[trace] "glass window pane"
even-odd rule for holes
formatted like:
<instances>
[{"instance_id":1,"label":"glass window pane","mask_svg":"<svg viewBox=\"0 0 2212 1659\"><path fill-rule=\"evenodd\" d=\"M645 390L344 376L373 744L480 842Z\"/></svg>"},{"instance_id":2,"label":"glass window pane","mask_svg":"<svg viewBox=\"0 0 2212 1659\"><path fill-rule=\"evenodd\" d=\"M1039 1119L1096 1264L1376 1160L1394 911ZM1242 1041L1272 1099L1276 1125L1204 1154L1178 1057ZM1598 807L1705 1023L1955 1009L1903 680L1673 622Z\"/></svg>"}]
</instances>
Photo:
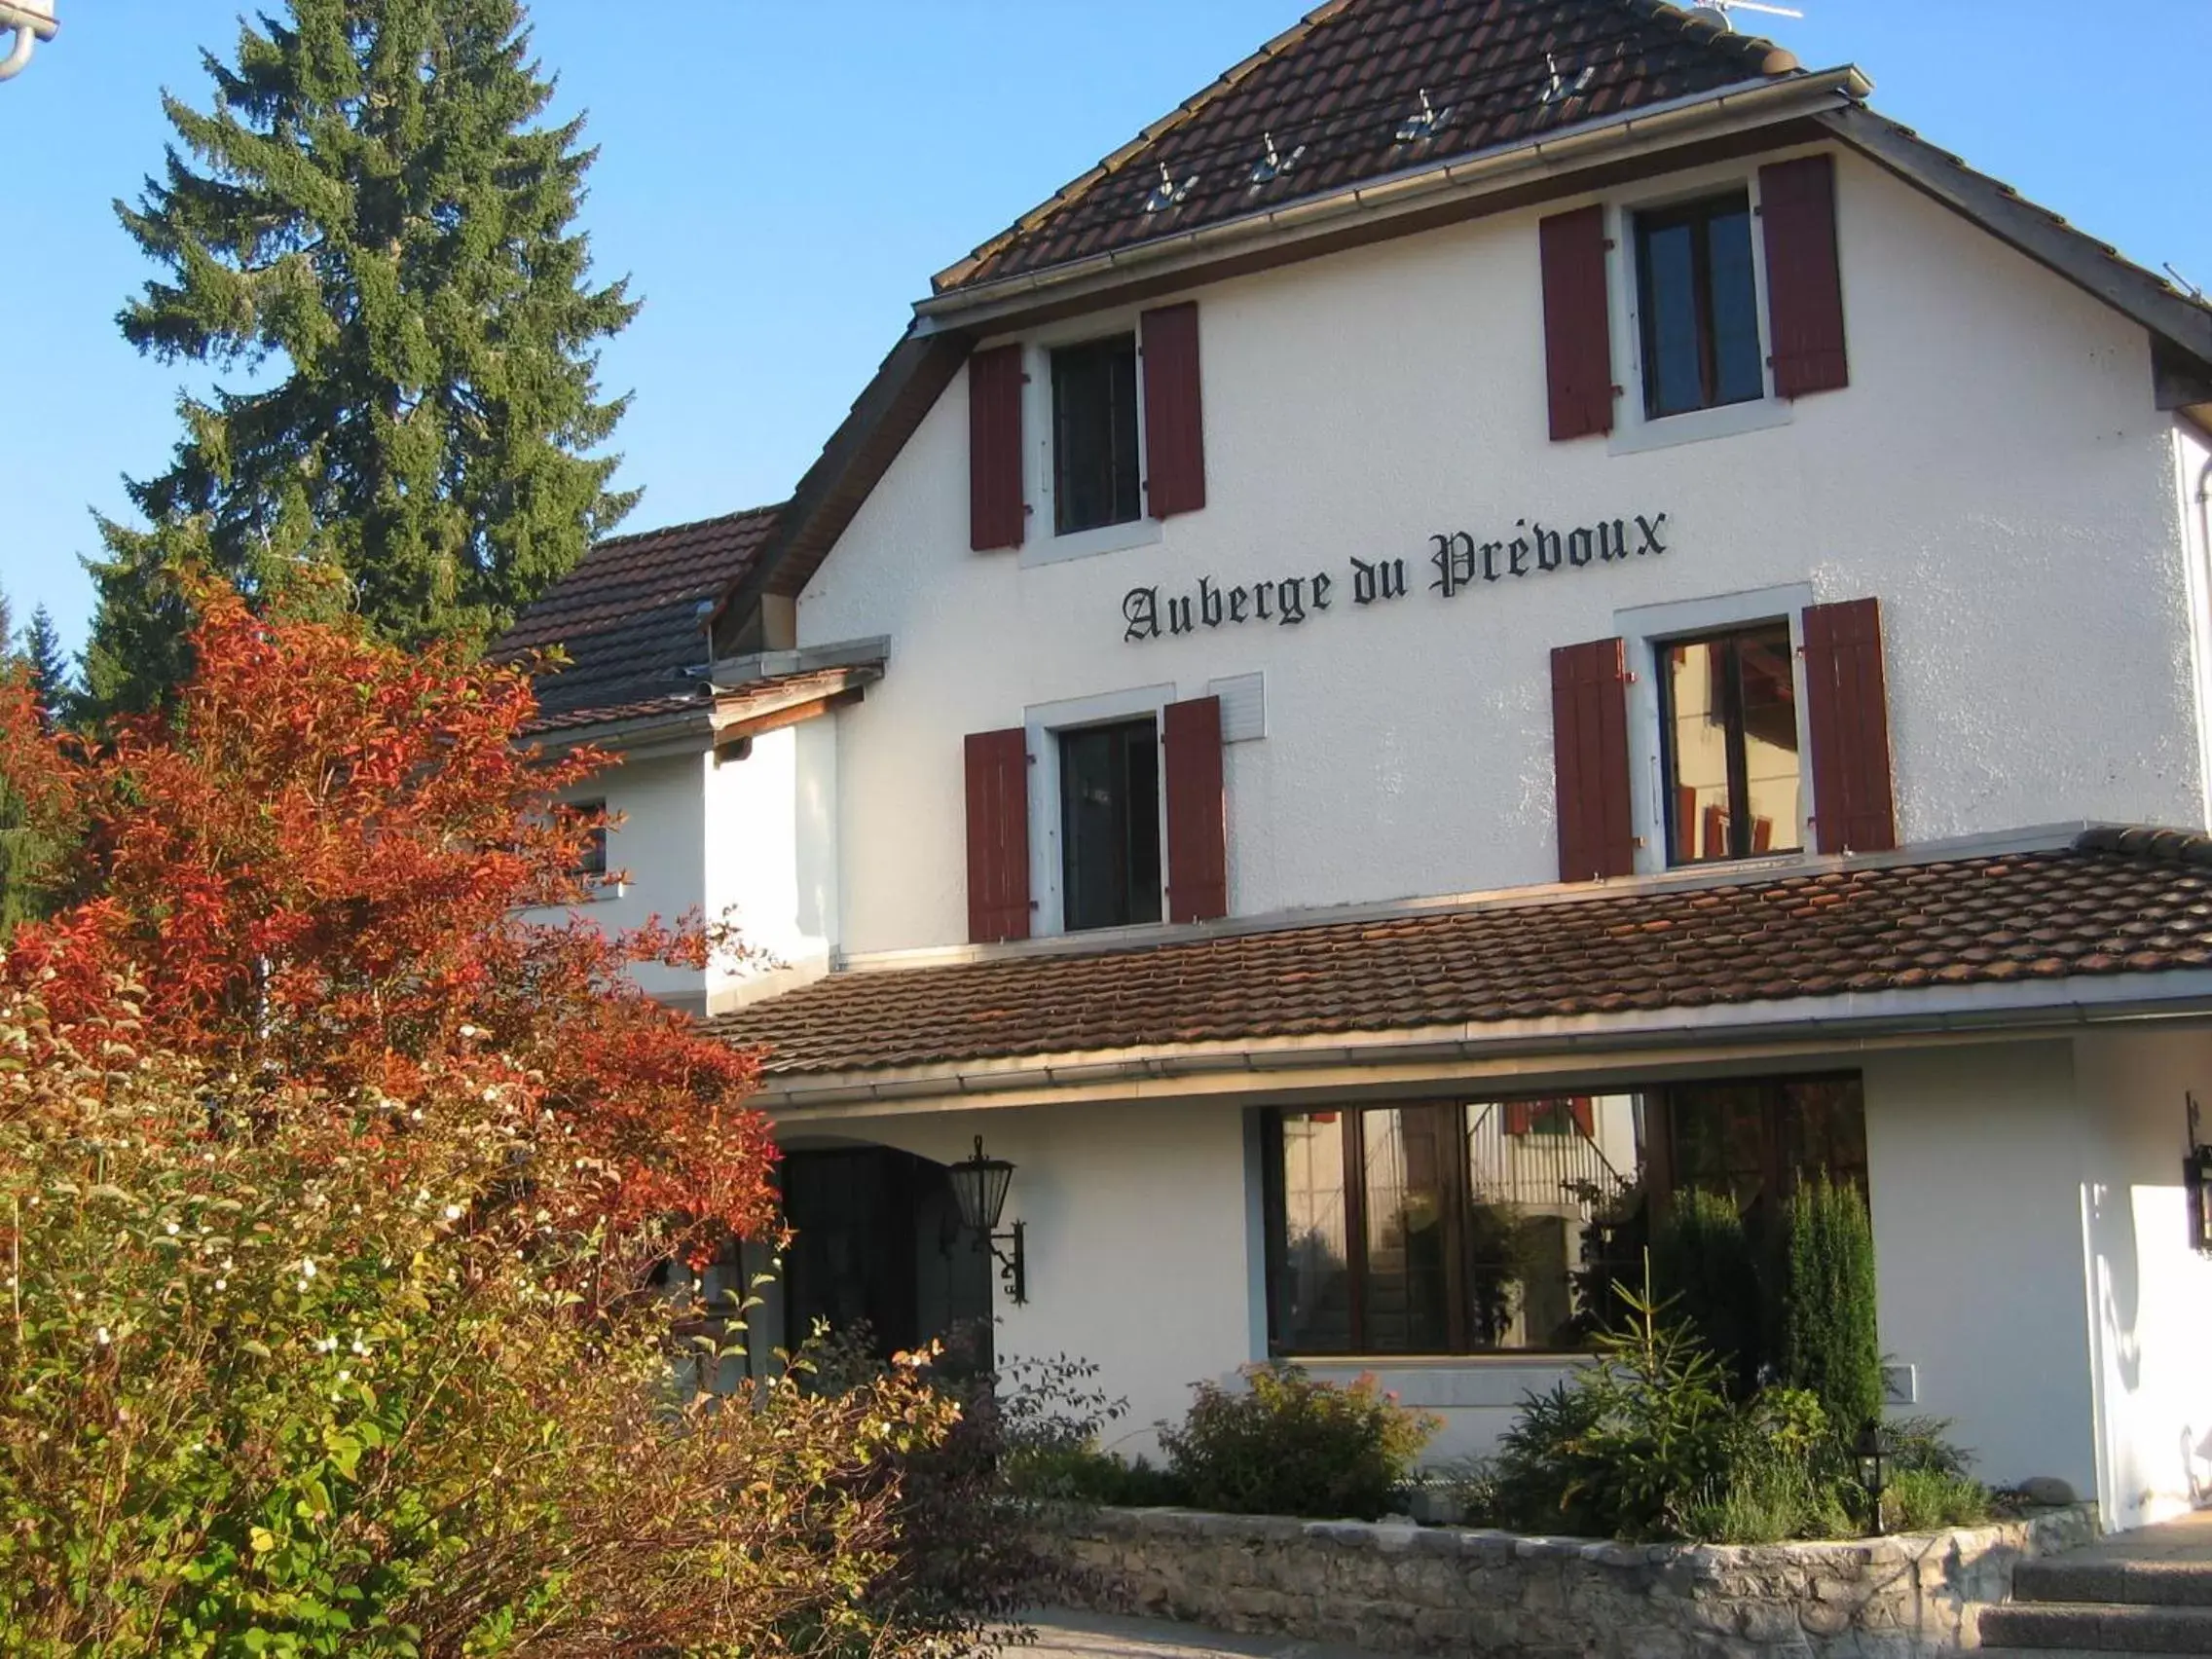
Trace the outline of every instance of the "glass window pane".
<instances>
[{"instance_id":1,"label":"glass window pane","mask_svg":"<svg viewBox=\"0 0 2212 1659\"><path fill-rule=\"evenodd\" d=\"M1728 403L1757 399L1765 394L1757 317L1757 308L1748 203L1740 203L1715 213L1706 223L1714 369L1714 402Z\"/></svg>"},{"instance_id":2,"label":"glass window pane","mask_svg":"<svg viewBox=\"0 0 2212 1659\"><path fill-rule=\"evenodd\" d=\"M1818 1169L1833 1180L1850 1180L1864 1191L1866 1180L1866 1149L1862 1091L1859 1078L1791 1080L1782 1086L1780 1126L1785 1164L1796 1177Z\"/></svg>"},{"instance_id":3,"label":"glass window pane","mask_svg":"<svg viewBox=\"0 0 2212 1659\"><path fill-rule=\"evenodd\" d=\"M1639 224L1640 282L1647 414L1654 418L1702 407L1705 401L1701 368L1693 225L1678 222L1659 225Z\"/></svg>"},{"instance_id":4,"label":"glass window pane","mask_svg":"<svg viewBox=\"0 0 2212 1659\"><path fill-rule=\"evenodd\" d=\"M1673 1184L1677 1190L1691 1188L1731 1196L1748 1217L1758 1208L1764 1196L1766 1111L1768 1089L1761 1084L1702 1084L1677 1087L1670 1095Z\"/></svg>"},{"instance_id":5,"label":"glass window pane","mask_svg":"<svg viewBox=\"0 0 2212 1659\"><path fill-rule=\"evenodd\" d=\"M1456 1156L1456 1109L1411 1108L1365 1111L1360 1118L1363 1138L1366 1268L1362 1299L1367 1351L1382 1353L1445 1352L1449 1347L1445 1173L1447 1161Z\"/></svg>"},{"instance_id":6,"label":"glass window pane","mask_svg":"<svg viewBox=\"0 0 2212 1659\"><path fill-rule=\"evenodd\" d=\"M1671 863L1679 865L1731 857L1728 710L1725 641L1685 641L1664 646L1660 654L1667 714L1666 736L1671 805L1669 843Z\"/></svg>"},{"instance_id":7,"label":"glass window pane","mask_svg":"<svg viewBox=\"0 0 2212 1659\"><path fill-rule=\"evenodd\" d=\"M1467 1108L1466 1325L1469 1345L1476 1348L1558 1350L1583 1346L1613 1299L1609 1286L1616 1277L1632 1286L1641 1282L1643 1139L1641 1100L1634 1093L1479 1104Z\"/></svg>"},{"instance_id":8,"label":"glass window pane","mask_svg":"<svg viewBox=\"0 0 2212 1659\"><path fill-rule=\"evenodd\" d=\"M1799 843L1801 775L1791 645L1788 625L1782 623L1740 636L1734 643L1741 692L1741 718L1749 839L1741 850L1746 855L1796 849Z\"/></svg>"},{"instance_id":9,"label":"glass window pane","mask_svg":"<svg viewBox=\"0 0 2212 1659\"><path fill-rule=\"evenodd\" d=\"M1159 750L1154 719L1139 720L1059 733L1061 800L1063 926L1069 931L1159 921L1161 916L1159 793Z\"/></svg>"},{"instance_id":10,"label":"glass window pane","mask_svg":"<svg viewBox=\"0 0 2212 1659\"><path fill-rule=\"evenodd\" d=\"M1284 1116L1281 1120L1283 1215L1273 1280L1275 1341L1290 1355L1340 1353L1353 1351L1346 1209L1343 1124L1337 1112Z\"/></svg>"},{"instance_id":11,"label":"glass window pane","mask_svg":"<svg viewBox=\"0 0 2212 1659\"><path fill-rule=\"evenodd\" d=\"M1135 340L1131 334L1054 350L1051 356L1054 421L1054 514L1056 534L1063 535L1133 520L1139 516L1138 444Z\"/></svg>"}]
</instances>

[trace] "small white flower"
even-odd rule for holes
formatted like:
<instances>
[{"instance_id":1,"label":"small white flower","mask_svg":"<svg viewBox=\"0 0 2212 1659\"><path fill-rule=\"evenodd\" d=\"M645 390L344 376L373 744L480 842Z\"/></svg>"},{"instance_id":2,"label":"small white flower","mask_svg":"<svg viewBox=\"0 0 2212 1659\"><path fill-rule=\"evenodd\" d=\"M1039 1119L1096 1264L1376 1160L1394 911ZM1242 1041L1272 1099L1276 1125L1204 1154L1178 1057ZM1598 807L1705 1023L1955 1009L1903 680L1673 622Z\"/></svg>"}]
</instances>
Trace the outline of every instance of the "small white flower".
<instances>
[{"instance_id":1,"label":"small white flower","mask_svg":"<svg viewBox=\"0 0 2212 1659\"><path fill-rule=\"evenodd\" d=\"M176 1222L170 1221L165 1224L165 1233L170 1236L176 1236L180 1232L180 1227Z\"/></svg>"},{"instance_id":2,"label":"small white flower","mask_svg":"<svg viewBox=\"0 0 2212 1659\"><path fill-rule=\"evenodd\" d=\"M304 1278L313 1279L316 1274L317 1271L315 1263L311 1259L304 1259L301 1266L301 1273Z\"/></svg>"},{"instance_id":3,"label":"small white flower","mask_svg":"<svg viewBox=\"0 0 2212 1659\"><path fill-rule=\"evenodd\" d=\"M412 1110L410 1114L412 1121L419 1123L424 1121L424 1113L419 1107Z\"/></svg>"},{"instance_id":4,"label":"small white flower","mask_svg":"<svg viewBox=\"0 0 2212 1659\"><path fill-rule=\"evenodd\" d=\"M342 1382L350 1381L351 1374L350 1369L341 1369L338 1374L338 1381Z\"/></svg>"},{"instance_id":5,"label":"small white flower","mask_svg":"<svg viewBox=\"0 0 2212 1659\"><path fill-rule=\"evenodd\" d=\"M371 1350L357 1332L350 1343L350 1351L357 1356L367 1356Z\"/></svg>"},{"instance_id":6,"label":"small white flower","mask_svg":"<svg viewBox=\"0 0 2212 1659\"><path fill-rule=\"evenodd\" d=\"M96 1340L99 1345L104 1346L111 1344L111 1334L106 1326L100 1326L95 1329Z\"/></svg>"},{"instance_id":7,"label":"small white flower","mask_svg":"<svg viewBox=\"0 0 2212 1659\"><path fill-rule=\"evenodd\" d=\"M461 1216L462 1212L461 1206L449 1203L444 1210L445 1219L449 1221L458 1221Z\"/></svg>"},{"instance_id":8,"label":"small white flower","mask_svg":"<svg viewBox=\"0 0 2212 1659\"><path fill-rule=\"evenodd\" d=\"M213 1288L218 1291L227 1290L227 1279L223 1277L217 1277L213 1283Z\"/></svg>"},{"instance_id":9,"label":"small white flower","mask_svg":"<svg viewBox=\"0 0 2212 1659\"><path fill-rule=\"evenodd\" d=\"M465 1039L473 1039L483 1034L479 1028L467 1023L462 1023L459 1028L459 1035Z\"/></svg>"},{"instance_id":10,"label":"small white flower","mask_svg":"<svg viewBox=\"0 0 2212 1659\"><path fill-rule=\"evenodd\" d=\"M317 1352L328 1353L336 1351L338 1346L338 1340L334 1335L316 1340L314 1346Z\"/></svg>"}]
</instances>

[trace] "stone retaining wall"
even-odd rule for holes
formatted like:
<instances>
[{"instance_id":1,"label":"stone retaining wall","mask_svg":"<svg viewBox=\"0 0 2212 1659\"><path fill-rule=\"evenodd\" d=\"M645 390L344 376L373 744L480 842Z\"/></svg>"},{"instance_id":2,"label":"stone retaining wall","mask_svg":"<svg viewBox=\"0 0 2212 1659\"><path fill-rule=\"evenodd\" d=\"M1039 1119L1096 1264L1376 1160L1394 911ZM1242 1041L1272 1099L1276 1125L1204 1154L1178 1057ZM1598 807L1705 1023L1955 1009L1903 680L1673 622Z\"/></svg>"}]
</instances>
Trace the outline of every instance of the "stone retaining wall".
<instances>
[{"instance_id":1,"label":"stone retaining wall","mask_svg":"<svg viewBox=\"0 0 2212 1659\"><path fill-rule=\"evenodd\" d=\"M1094 1606L1164 1616L1236 1632L1272 1634L1397 1653L1496 1652L1549 1659L1918 1659L1977 1646L1980 1609L2008 1598L2016 1562L2088 1543L2099 1531L2092 1504L1976 1529L1849 1542L1763 1546L1637 1545L1538 1538L1396 1523L1318 1523L1165 1509L1099 1510L1068 1530L1071 1553L1099 1584Z\"/></svg>"}]
</instances>

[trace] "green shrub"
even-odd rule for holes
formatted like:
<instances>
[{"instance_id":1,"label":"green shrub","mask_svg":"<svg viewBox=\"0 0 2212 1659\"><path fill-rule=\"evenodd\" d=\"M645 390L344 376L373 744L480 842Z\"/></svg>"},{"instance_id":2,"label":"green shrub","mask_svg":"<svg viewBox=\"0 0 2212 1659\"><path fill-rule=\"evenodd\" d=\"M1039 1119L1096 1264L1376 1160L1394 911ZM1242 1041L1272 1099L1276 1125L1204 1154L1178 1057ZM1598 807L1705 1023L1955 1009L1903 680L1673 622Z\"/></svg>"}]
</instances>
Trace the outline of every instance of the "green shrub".
<instances>
[{"instance_id":1,"label":"green shrub","mask_svg":"<svg viewBox=\"0 0 2212 1659\"><path fill-rule=\"evenodd\" d=\"M1882 1497L1884 1525L1893 1531L1921 1531L1983 1524L1992 1517L1992 1496L1981 1484L1962 1475L1931 1469L1903 1469L1891 1476Z\"/></svg>"},{"instance_id":2,"label":"green shrub","mask_svg":"<svg viewBox=\"0 0 2212 1659\"><path fill-rule=\"evenodd\" d=\"M1140 1456L1132 1461L1091 1447L1029 1449L1011 1456L1005 1465L1009 1489L1019 1496L1043 1500L1124 1507L1181 1506L1188 1501L1184 1487L1176 1477Z\"/></svg>"},{"instance_id":3,"label":"green shrub","mask_svg":"<svg viewBox=\"0 0 2212 1659\"><path fill-rule=\"evenodd\" d=\"M1801 1186L1789 1208L1781 1310L1781 1369L1784 1382L1817 1396L1837 1435L1847 1441L1866 1423L1880 1421L1885 1398L1876 1316L1876 1285L1872 1230L1864 1198L1856 1187L1816 1176Z\"/></svg>"},{"instance_id":4,"label":"green shrub","mask_svg":"<svg viewBox=\"0 0 2212 1659\"><path fill-rule=\"evenodd\" d=\"M1684 1535L1691 1509L1721 1487L1740 1419L1729 1404L1724 1370L1686 1328L1664 1320L1651 1298L1623 1294L1631 1316L1622 1327L1599 1337L1597 1358L1547 1393L1529 1397L1522 1417L1502 1437L1496 1461L1496 1487L1500 1515L1522 1530L1635 1539Z\"/></svg>"},{"instance_id":5,"label":"green shrub","mask_svg":"<svg viewBox=\"0 0 2212 1659\"><path fill-rule=\"evenodd\" d=\"M1391 1493L1405 1482L1419 1454L1441 1424L1438 1419L1402 1408L1367 1375L1344 1386L1316 1380L1298 1367L1279 1363L1244 1368L1240 1390L1201 1382L1183 1425L1159 1429L1170 1472L1195 1506L1236 1513L1374 1519L1385 1512Z\"/></svg>"},{"instance_id":6,"label":"green shrub","mask_svg":"<svg viewBox=\"0 0 2212 1659\"><path fill-rule=\"evenodd\" d=\"M1747 1396L1754 1385L1764 1357L1764 1305L1754 1250L1735 1202L1728 1197L1689 1188L1676 1195L1671 1212L1651 1241L1651 1283L1666 1306L1728 1370L1738 1397Z\"/></svg>"}]
</instances>

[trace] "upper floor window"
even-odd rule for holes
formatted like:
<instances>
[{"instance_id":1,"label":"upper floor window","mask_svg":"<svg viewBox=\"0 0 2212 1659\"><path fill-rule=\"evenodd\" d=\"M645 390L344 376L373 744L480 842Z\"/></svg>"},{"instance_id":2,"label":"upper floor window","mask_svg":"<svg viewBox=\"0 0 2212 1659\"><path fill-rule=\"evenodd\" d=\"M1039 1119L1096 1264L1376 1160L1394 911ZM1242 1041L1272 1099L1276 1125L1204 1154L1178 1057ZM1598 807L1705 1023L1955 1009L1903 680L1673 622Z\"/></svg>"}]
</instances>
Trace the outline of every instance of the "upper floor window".
<instances>
[{"instance_id":1,"label":"upper floor window","mask_svg":"<svg viewBox=\"0 0 2212 1659\"><path fill-rule=\"evenodd\" d=\"M566 803L561 809L564 816L588 826L573 874L589 881L604 878L608 872L608 830L606 821L607 804L604 798Z\"/></svg>"},{"instance_id":2,"label":"upper floor window","mask_svg":"<svg viewBox=\"0 0 2212 1659\"><path fill-rule=\"evenodd\" d=\"M1765 389L1748 194L1740 191L1635 215L1638 312L1641 322L1645 417L1651 419L1763 398Z\"/></svg>"},{"instance_id":3,"label":"upper floor window","mask_svg":"<svg viewBox=\"0 0 2212 1659\"><path fill-rule=\"evenodd\" d=\"M1051 354L1052 413L1053 515L1055 535L1065 535L1137 520L1142 514L1138 408L1137 348L1134 334L1122 334L1053 350Z\"/></svg>"},{"instance_id":4,"label":"upper floor window","mask_svg":"<svg viewBox=\"0 0 2212 1659\"><path fill-rule=\"evenodd\" d=\"M1156 719L1148 718L1065 730L1057 733L1060 790L1063 926L1068 931L1159 922L1161 917L1161 747Z\"/></svg>"},{"instance_id":5,"label":"upper floor window","mask_svg":"<svg viewBox=\"0 0 2212 1659\"><path fill-rule=\"evenodd\" d=\"M1663 642L1656 645L1669 863L1682 865L1797 850L1802 783L1790 624L1780 620L1724 633Z\"/></svg>"}]
</instances>

